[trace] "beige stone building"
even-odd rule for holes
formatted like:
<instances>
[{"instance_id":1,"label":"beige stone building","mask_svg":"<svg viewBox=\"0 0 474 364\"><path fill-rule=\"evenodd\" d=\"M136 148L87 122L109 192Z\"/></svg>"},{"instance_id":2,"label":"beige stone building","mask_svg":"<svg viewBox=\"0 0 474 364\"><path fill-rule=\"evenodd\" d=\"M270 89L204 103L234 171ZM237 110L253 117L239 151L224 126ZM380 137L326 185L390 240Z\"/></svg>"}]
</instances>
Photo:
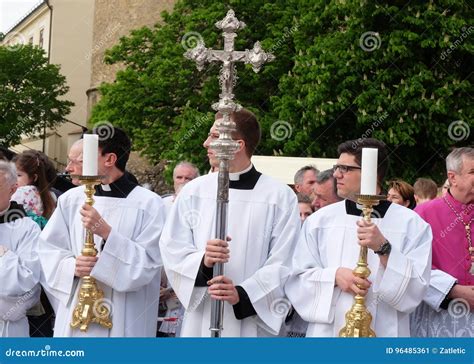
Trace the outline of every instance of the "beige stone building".
<instances>
[{"instance_id":1,"label":"beige stone building","mask_svg":"<svg viewBox=\"0 0 474 364\"><path fill-rule=\"evenodd\" d=\"M46 0L41 2L13 27L7 33L3 42L7 44L18 43L29 43L41 47L46 51L50 63L60 65L62 75L66 76L66 82L70 89L65 98L71 101L76 105L71 108L71 113L66 117L67 121L55 130L47 130L44 142L41 135L24 139L21 144L11 148L18 152L31 148L44 151L52 160L56 161L59 168L63 167L66 163L68 146L80 135L82 130L81 125L86 125L87 111L87 97L85 93L90 84L91 68L91 63L88 55L92 45L94 6L94 0Z\"/></svg>"},{"instance_id":2,"label":"beige stone building","mask_svg":"<svg viewBox=\"0 0 474 364\"><path fill-rule=\"evenodd\" d=\"M90 55L92 63L92 71L90 87L87 91L89 103L88 107L89 113L89 117L93 106L98 100L100 96L97 90L101 83L106 82L114 82L116 73L121 67L117 65L107 65L103 62L105 51L109 48L118 43L120 37L128 35L131 30L140 28L144 26L152 27L157 23L161 21L161 13L165 10L172 11L175 0L95 0L95 7L94 20L93 43Z\"/></svg>"},{"instance_id":3,"label":"beige stone building","mask_svg":"<svg viewBox=\"0 0 474 364\"><path fill-rule=\"evenodd\" d=\"M2 44L32 43L43 48L47 52L50 63L59 65L70 89L65 98L75 103L70 114L66 117L68 121L56 129L47 131L45 142L40 136L24 139L21 144L11 148L18 152L30 148L42 150L53 160L57 162L58 168L64 167L67 160L67 152L72 143L79 138L89 118L92 107L99 100L98 88L102 82L113 82L119 67L106 65L103 61L105 50L116 44L121 37L129 34L130 30L146 26L152 26L161 20L160 14L164 10L172 10L175 0L45 0L40 2L29 13L7 32Z\"/></svg>"}]
</instances>

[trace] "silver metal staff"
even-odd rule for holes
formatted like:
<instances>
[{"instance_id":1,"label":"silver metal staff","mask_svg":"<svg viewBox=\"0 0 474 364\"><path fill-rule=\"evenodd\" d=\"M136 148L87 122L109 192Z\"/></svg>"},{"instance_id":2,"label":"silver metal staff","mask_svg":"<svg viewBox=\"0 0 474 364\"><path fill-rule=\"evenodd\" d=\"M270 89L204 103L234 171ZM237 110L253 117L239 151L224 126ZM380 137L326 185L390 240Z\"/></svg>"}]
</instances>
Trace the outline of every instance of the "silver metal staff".
<instances>
[{"instance_id":1,"label":"silver metal staff","mask_svg":"<svg viewBox=\"0 0 474 364\"><path fill-rule=\"evenodd\" d=\"M229 10L225 18L215 24L217 28L222 30L222 34L224 38L224 50L207 49L202 41L194 48L185 53L185 57L196 62L198 70L202 70L205 64L214 61L219 61L223 63L220 70L219 81L222 90L219 96L219 102L212 105L212 108L222 114L222 118L216 121L216 128L219 133L219 138L211 143L211 147L216 153L219 163L218 179L216 237L222 240L227 240L227 217L229 190L229 161L233 159L239 145L232 137L232 132L236 130L236 126L229 116L234 112L239 110L243 107L233 101L234 97L233 90L237 80L235 62L242 62L252 65L254 72L258 72L263 64L274 59L272 54L264 52L259 42L255 43L252 50L234 51L234 39L237 35L235 32L244 28L245 24L237 19L233 10ZM223 329L223 300L211 300L211 320L210 325L211 337L220 337ZM224 275L224 264L216 263L213 267L213 276Z\"/></svg>"}]
</instances>

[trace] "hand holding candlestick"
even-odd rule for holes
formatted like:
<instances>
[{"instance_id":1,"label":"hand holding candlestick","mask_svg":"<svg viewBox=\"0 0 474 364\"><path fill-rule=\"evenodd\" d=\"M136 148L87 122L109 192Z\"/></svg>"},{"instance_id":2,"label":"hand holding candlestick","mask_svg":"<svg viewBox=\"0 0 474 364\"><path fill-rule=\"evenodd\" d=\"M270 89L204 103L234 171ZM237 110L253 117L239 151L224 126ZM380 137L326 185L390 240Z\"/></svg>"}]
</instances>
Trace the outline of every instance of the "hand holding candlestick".
<instances>
[{"instance_id":1,"label":"hand holding candlestick","mask_svg":"<svg viewBox=\"0 0 474 364\"><path fill-rule=\"evenodd\" d=\"M373 206L378 204L380 200L385 199L385 196L376 195L377 181L377 169L378 149L374 148L362 148L361 192L357 197L357 203L362 205L363 219L370 224L371 220L371 214L373 210ZM372 317L365 305L365 297L358 294L354 297L355 301L351 309L346 314L346 324L339 332L339 337L376 337L375 333L370 327ZM366 279L370 276L371 271L368 267L367 260L368 247L362 245L360 249L359 259L356 267L353 271L354 275L361 278Z\"/></svg>"},{"instance_id":2,"label":"hand holding candlestick","mask_svg":"<svg viewBox=\"0 0 474 364\"><path fill-rule=\"evenodd\" d=\"M90 323L94 322L103 326L108 329L112 328L112 324L109 308L105 305L103 292L98 286L95 279L88 275L81 278L81 286L79 292L78 302L74 310L71 325L72 328L80 328L81 331L87 331ZM95 192L95 186L101 183L101 176L98 176L98 135L84 135L83 166L83 176L77 176L81 183L85 186L86 204L92 206L94 202L93 196ZM90 229L86 229L86 233L84 246L81 252L83 256L95 257L97 253L95 246L93 233Z\"/></svg>"}]
</instances>

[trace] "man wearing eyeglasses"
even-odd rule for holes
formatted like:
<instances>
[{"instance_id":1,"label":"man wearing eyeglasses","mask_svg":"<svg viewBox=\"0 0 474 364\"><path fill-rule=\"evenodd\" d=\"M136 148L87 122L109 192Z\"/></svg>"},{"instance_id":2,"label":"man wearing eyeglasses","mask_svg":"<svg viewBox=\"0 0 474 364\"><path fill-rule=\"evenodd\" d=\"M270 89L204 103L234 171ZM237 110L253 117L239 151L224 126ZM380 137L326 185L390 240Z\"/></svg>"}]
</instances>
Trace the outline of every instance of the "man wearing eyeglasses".
<instances>
[{"instance_id":1,"label":"man wearing eyeglasses","mask_svg":"<svg viewBox=\"0 0 474 364\"><path fill-rule=\"evenodd\" d=\"M378 148L378 194L381 194L381 187L388 165L388 156L385 144L375 139L342 142L338 149L339 159L332 171L337 184L337 194L345 200L327 206L310 216L303 227L293 258L293 273L284 288L293 306L303 319L309 322L306 336L329 337L339 336L339 332L345 325L345 316L354 302L353 296L357 294L365 296L367 307L372 316L372 328L379 337L409 336L409 313L419 305L429 284L431 257L431 229L415 212L384 200L375 206L371 223L362 220L361 206L356 203L361 183L361 157L363 148ZM359 256L360 246L369 247L368 262L371 273L367 280L357 277L352 273Z\"/></svg>"}]
</instances>

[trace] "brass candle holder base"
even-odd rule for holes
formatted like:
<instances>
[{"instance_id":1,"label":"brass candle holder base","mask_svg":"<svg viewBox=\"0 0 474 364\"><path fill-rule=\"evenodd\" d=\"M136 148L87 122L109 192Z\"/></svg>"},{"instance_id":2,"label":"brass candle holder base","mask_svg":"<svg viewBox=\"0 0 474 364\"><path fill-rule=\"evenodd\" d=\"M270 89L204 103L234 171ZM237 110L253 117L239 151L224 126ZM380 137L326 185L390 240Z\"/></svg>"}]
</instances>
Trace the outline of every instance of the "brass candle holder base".
<instances>
[{"instance_id":1,"label":"brass candle holder base","mask_svg":"<svg viewBox=\"0 0 474 364\"><path fill-rule=\"evenodd\" d=\"M355 301L352 307L346 314L346 324L339 332L339 337L350 337L354 338L359 337L376 337L375 332L370 328L372 317L365 304L365 297L357 294L354 299ZM373 206L378 204L380 200L385 199L385 196L377 195L357 195L357 202L363 206L363 219L370 223L371 221L371 214L373 210ZM353 272L355 276L365 279L370 276L371 271L368 267L367 260L368 247L361 247L357 265Z\"/></svg>"},{"instance_id":2,"label":"brass candle holder base","mask_svg":"<svg viewBox=\"0 0 474 364\"><path fill-rule=\"evenodd\" d=\"M78 302L73 312L71 324L71 328L80 328L81 331L86 332L91 323L96 323L106 328L111 329L112 325L109 308L105 305L103 292L98 286L95 279L90 276L84 276L81 280L81 284L79 292ZM73 176L78 178L85 187L86 203L91 206L95 203L93 197L95 190L95 186L101 183L101 176ZM86 228L86 236L84 246L81 252L82 256L89 256L93 257L97 255L92 231Z\"/></svg>"}]
</instances>

